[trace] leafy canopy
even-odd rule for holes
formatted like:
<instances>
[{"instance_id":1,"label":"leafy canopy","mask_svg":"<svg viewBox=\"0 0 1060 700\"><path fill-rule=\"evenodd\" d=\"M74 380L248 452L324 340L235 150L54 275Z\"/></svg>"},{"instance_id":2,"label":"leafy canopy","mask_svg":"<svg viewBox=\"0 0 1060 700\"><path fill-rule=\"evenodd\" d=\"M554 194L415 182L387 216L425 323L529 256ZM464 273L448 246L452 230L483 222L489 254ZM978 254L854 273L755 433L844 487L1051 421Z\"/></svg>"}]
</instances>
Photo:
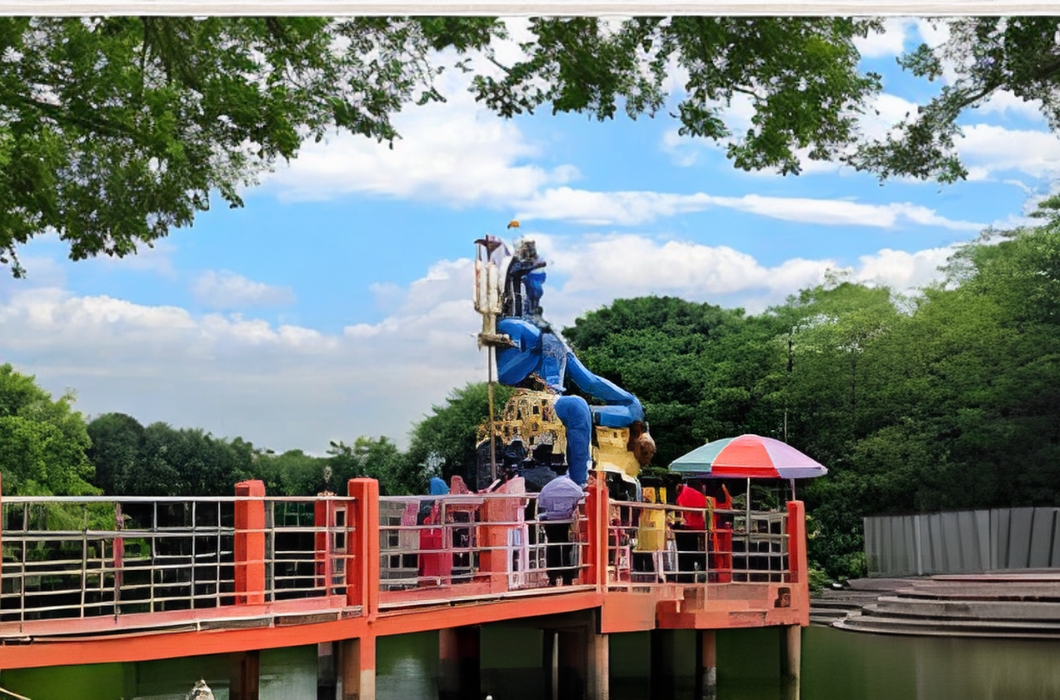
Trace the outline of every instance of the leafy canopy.
<instances>
[{"instance_id":1,"label":"leafy canopy","mask_svg":"<svg viewBox=\"0 0 1060 700\"><path fill-rule=\"evenodd\" d=\"M232 207L243 205L238 191L277 160L293 158L306 138L320 139L332 126L382 141L396 138L390 116L407 104L442 99L430 81L439 70L427 62L429 52L448 47L460 50L484 44L495 30L494 21L472 18L461 20L386 18L323 19L319 18L53 17L45 18L0 18L0 263L7 262L20 274L15 247L50 229L70 244L70 257L76 260L103 253L122 257L179 227L191 225L196 213L208 209L213 191Z\"/></svg>"},{"instance_id":2,"label":"leafy canopy","mask_svg":"<svg viewBox=\"0 0 1060 700\"><path fill-rule=\"evenodd\" d=\"M72 409L73 395L69 393L55 400L35 383L34 377L20 374L8 363L0 366L0 470L3 476L3 492L9 494L42 495L46 494L79 495L92 493L94 488L88 483L95 471L85 454L90 442L83 416Z\"/></svg>"},{"instance_id":3,"label":"leafy canopy","mask_svg":"<svg viewBox=\"0 0 1060 700\"><path fill-rule=\"evenodd\" d=\"M0 262L20 274L16 249L44 231L58 232L75 260L101 254L123 256L191 222L217 196L230 206L242 206L240 191L278 161L295 158L302 143L337 129L388 142L398 137L391 117L407 106L443 99L433 82L445 67L473 71L471 90L481 103L505 118L545 107L606 120L622 111L634 118L669 110L685 135L723 142L736 168L798 174L803 160L838 160L885 177L906 175L949 182L967 175L954 149L962 115L1002 91L1039 103L1052 128L1060 124L1060 53L1055 38L1060 21L1057 17L966 18L935 21L949 25L950 40L934 49L922 45L901 59L903 68L928 80L950 75L946 85L880 141L865 138L857 123L881 88L880 76L862 70L855 40L883 30L880 20L840 18L635 17L621 22L587 17L531 19L521 57L505 65L496 57L494 41L508 36L502 21L481 17L237 18L146 17L44 18L0 17ZM729 108L736 99L748 99L755 110L748 131L739 134Z\"/></svg>"}]
</instances>

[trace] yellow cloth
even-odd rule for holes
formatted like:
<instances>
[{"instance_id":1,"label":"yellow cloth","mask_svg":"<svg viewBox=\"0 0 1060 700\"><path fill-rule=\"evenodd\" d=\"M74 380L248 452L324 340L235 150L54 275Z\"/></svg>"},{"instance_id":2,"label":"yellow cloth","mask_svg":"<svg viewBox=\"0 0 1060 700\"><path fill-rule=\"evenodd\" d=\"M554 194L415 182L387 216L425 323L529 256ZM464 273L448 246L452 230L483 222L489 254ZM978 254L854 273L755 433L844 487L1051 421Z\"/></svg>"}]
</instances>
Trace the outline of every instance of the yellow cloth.
<instances>
[{"instance_id":1,"label":"yellow cloth","mask_svg":"<svg viewBox=\"0 0 1060 700\"><path fill-rule=\"evenodd\" d=\"M637 543L634 551L641 552L663 551L666 547L666 526L667 512L663 510L649 509L643 509L640 515Z\"/></svg>"}]
</instances>

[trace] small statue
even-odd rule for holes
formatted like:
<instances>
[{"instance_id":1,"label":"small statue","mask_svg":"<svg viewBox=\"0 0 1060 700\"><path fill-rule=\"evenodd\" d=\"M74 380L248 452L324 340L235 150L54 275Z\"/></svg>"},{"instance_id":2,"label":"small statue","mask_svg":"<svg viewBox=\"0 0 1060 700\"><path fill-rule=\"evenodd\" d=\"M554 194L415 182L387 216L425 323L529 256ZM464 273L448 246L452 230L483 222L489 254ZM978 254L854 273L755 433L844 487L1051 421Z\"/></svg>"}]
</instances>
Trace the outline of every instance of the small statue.
<instances>
[{"instance_id":1,"label":"small statue","mask_svg":"<svg viewBox=\"0 0 1060 700\"><path fill-rule=\"evenodd\" d=\"M186 700L215 700L215 697L212 691L206 683L204 679L200 679L186 696Z\"/></svg>"}]
</instances>

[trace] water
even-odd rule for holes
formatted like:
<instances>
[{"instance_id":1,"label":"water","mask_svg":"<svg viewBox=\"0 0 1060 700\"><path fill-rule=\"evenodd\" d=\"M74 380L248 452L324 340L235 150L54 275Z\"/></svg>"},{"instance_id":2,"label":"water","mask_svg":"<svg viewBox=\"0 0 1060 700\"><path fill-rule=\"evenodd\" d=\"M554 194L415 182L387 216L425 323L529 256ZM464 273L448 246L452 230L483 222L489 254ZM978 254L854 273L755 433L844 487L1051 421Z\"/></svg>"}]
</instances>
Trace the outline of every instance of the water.
<instances>
[{"instance_id":1,"label":"water","mask_svg":"<svg viewBox=\"0 0 1060 700\"><path fill-rule=\"evenodd\" d=\"M1060 642L986 639L889 637L812 627L804 630L801 700L1060 700ZM205 678L220 700L227 699L231 657L218 655L131 664L111 664L2 671L0 685L36 700L110 700L127 699L180 700L198 678ZM542 633L529 626L489 625L481 631L481 691L497 700L541 700L548 697L542 663ZM728 630L718 633L718 700L788 700L791 696L779 678L780 637L777 629ZM378 639L377 653L377 700L437 700L438 636L434 632ZM262 651L261 658L261 700L316 700L317 652L316 646ZM648 632L610 636L611 697L615 700L663 700L649 679L651 651ZM692 632L673 632L666 651L674 677L674 700L693 700L695 639Z\"/></svg>"},{"instance_id":2,"label":"water","mask_svg":"<svg viewBox=\"0 0 1060 700\"><path fill-rule=\"evenodd\" d=\"M841 631L813 626L803 631L802 700L1029 700L1060 699L1060 642L1015 640L882 636ZM789 697L779 677L780 648L778 630L763 629L718 632L718 700L779 700ZM436 700L437 646L427 634L379 641L378 700ZM611 635L611 696L613 700L650 700L648 634ZM525 683L525 673L497 667L506 663L494 654L492 659L483 658L483 694L487 679L496 679L489 691L496 700L540 700L540 686ZM678 632L674 641L675 700L691 700L694 696L692 673L694 638L691 633ZM492 638L500 642L494 649L505 649L525 667L535 648L525 629L514 634L494 630ZM524 680L508 681L510 671Z\"/></svg>"}]
</instances>

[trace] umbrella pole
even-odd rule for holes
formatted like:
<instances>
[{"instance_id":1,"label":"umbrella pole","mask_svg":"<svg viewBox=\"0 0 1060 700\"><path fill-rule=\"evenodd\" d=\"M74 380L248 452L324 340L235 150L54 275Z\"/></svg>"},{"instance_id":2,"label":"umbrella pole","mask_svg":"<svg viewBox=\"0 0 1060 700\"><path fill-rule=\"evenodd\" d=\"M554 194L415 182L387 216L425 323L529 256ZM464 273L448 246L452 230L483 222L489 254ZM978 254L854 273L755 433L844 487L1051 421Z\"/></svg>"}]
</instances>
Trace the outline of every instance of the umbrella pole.
<instances>
[{"instance_id":1,"label":"umbrella pole","mask_svg":"<svg viewBox=\"0 0 1060 700\"><path fill-rule=\"evenodd\" d=\"M796 494L795 479L793 478L789 480L791 492L791 500L793 501L797 500Z\"/></svg>"},{"instance_id":2,"label":"umbrella pole","mask_svg":"<svg viewBox=\"0 0 1060 700\"><path fill-rule=\"evenodd\" d=\"M490 427L489 431L491 474L491 483L497 480L497 469L495 449L495 432L496 428L494 420L494 397L493 374L494 354L495 350L492 346L488 346L487 351L488 375L488 398Z\"/></svg>"},{"instance_id":3,"label":"umbrella pole","mask_svg":"<svg viewBox=\"0 0 1060 700\"><path fill-rule=\"evenodd\" d=\"M748 551L749 553L749 548L751 529L751 479L749 476L746 481L747 483L746 500L745 504L746 510L746 525L745 527L748 538Z\"/></svg>"}]
</instances>

